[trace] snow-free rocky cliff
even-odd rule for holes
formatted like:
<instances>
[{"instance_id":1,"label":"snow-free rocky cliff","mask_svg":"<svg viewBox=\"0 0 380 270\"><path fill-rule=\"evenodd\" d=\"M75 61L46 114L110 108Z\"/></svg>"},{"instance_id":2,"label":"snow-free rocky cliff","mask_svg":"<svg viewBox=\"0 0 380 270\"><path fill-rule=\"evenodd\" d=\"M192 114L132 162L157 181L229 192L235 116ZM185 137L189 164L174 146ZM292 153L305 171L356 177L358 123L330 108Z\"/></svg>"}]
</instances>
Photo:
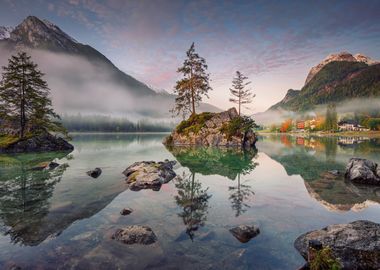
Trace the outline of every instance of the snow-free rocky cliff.
<instances>
[{"instance_id":1,"label":"snow-free rocky cliff","mask_svg":"<svg viewBox=\"0 0 380 270\"><path fill-rule=\"evenodd\" d=\"M362 62L368 64L366 65L371 65L379 63L379 62L373 60L369 57L362 54L357 54L353 55L347 52L342 52L335 54L331 54L328 56L321 62L317 65L311 68L310 72L307 76L305 83L305 85L309 82L310 82L313 77L325 66L329 63L332 62L338 62L342 61L353 62Z\"/></svg>"}]
</instances>

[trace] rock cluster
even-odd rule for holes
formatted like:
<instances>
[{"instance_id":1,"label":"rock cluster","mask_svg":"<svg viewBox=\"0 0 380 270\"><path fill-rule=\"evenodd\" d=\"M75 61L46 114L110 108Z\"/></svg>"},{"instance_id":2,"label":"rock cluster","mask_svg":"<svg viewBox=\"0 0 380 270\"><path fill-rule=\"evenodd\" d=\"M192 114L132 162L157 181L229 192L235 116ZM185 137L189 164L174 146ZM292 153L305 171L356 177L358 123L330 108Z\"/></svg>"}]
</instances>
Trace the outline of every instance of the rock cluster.
<instances>
[{"instance_id":1,"label":"rock cluster","mask_svg":"<svg viewBox=\"0 0 380 270\"><path fill-rule=\"evenodd\" d=\"M178 130L178 126L164 141L163 144L170 146L189 146L193 145L206 146L233 146L254 147L257 139L255 133L251 130L245 131L247 132L240 131L235 134L230 135L225 133L222 129L232 122L240 117L234 107L228 110L220 113L209 113L206 121L194 124L198 125L198 129L187 132L182 132Z\"/></svg>"},{"instance_id":2,"label":"rock cluster","mask_svg":"<svg viewBox=\"0 0 380 270\"><path fill-rule=\"evenodd\" d=\"M11 144L6 146L7 147L0 148L0 153L15 153L36 152L40 152L63 151L72 151L75 147L62 138L56 137L48 133L42 133L44 134L37 135L29 138L21 139Z\"/></svg>"},{"instance_id":3,"label":"rock cluster","mask_svg":"<svg viewBox=\"0 0 380 270\"><path fill-rule=\"evenodd\" d=\"M363 184L380 185L380 168L377 163L366 159L356 158L351 158L347 166L345 175L346 179L351 181L355 183Z\"/></svg>"},{"instance_id":4,"label":"rock cluster","mask_svg":"<svg viewBox=\"0 0 380 270\"><path fill-rule=\"evenodd\" d=\"M128 167L123 173L127 177L126 180L129 185L129 189L136 191L143 189L152 189L156 191L160 190L162 184L168 183L170 181L176 176L176 174L173 169L173 166L177 163L174 161L165 160L164 162L160 162L148 161L137 162Z\"/></svg>"},{"instance_id":5,"label":"rock cluster","mask_svg":"<svg viewBox=\"0 0 380 270\"><path fill-rule=\"evenodd\" d=\"M343 269L380 269L380 224L375 223L368 221L359 220L348 224L343 224L331 225L323 229L309 232L298 237L294 243L295 247L307 261L309 241L316 240L322 243L323 247L330 247L334 256L342 265Z\"/></svg>"},{"instance_id":6,"label":"rock cluster","mask_svg":"<svg viewBox=\"0 0 380 270\"><path fill-rule=\"evenodd\" d=\"M133 225L132 226L128 226L122 229L119 229L112 235L112 239L116 240L128 245L135 244L149 245L154 243L158 240L155 234L151 228L147 226Z\"/></svg>"}]
</instances>

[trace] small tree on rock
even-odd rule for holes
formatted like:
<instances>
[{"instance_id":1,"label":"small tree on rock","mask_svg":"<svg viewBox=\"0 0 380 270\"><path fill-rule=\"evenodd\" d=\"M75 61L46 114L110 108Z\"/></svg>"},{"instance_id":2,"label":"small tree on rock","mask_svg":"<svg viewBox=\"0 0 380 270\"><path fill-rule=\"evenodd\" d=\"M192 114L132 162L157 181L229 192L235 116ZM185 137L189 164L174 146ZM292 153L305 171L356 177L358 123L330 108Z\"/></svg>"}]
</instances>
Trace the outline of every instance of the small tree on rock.
<instances>
[{"instance_id":1,"label":"small tree on rock","mask_svg":"<svg viewBox=\"0 0 380 270\"><path fill-rule=\"evenodd\" d=\"M7 66L3 67L2 79L0 83L0 103L2 113L5 115L5 119L11 123L19 129L19 134L20 138L24 138L27 131L56 131L66 133L66 131L59 122L53 120L60 118L54 111L52 107L52 103L49 97L50 91L47 84L43 79L44 74L38 69L36 64L31 61L31 57L24 52L20 52L16 55L12 55Z\"/></svg>"},{"instance_id":2,"label":"small tree on rock","mask_svg":"<svg viewBox=\"0 0 380 270\"><path fill-rule=\"evenodd\" d=\"M232 84L232 88L229 89L231 94L233 97L229 99L232 103L238 104L238 111L239 117L241 114L241 106L252 103L253 99L255 96L252 92L252 88L246 88L250 83L251 85L251 81L247 81L248 77L244 76L240 71L236 71L236 76L237 77L233 78Z\"/></svg>"},{"instance_id":3,"label":"small tree on rock","mask_svg":"<svg viewBox=\"0 0 380 270\"><path fill-rule=\"evenodd\" d=\"M208 97L208 92L212 89L209 84L209 74L205 71L207 71L208 67L204 58L200 57L195 51L194 42L186 53L187 58L185 60L182 67L177 70L178 73L182 73L183 77L181 80L177 81L174 89L174 93L178 95L175 100L175 107L171 110L175 115L179 115L181 113L185 116L190 113L192 115L196 114L196 108L202 100L203 96Z\"/></svg>"}]
</instances>

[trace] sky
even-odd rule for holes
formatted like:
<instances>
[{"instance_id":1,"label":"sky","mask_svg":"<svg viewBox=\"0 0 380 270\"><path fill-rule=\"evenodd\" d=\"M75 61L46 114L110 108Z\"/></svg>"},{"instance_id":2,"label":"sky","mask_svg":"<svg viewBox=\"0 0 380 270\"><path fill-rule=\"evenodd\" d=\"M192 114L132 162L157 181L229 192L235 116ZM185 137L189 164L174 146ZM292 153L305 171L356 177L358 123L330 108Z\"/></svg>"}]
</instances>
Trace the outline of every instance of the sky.
<instances>
[{"instance_id":1,"label":"sky","mask_svg":"<svg viewBox=\"0 0 380 270\"><path fill-rule=\"evenodd\" d=\"M122 70L149 85L172 92L176 81L180 75L175 71L183 62L186 51L193 41L199 54L207 60L213 90L207 102L224 109L234 106L229 101L229 90L234 73L239 70L252 81L252 88L256 96L246 113L255 113L263 111L283 98L289 88L301 90L310 68L332 53L347 51L353 54L362 53L376 60L380 60L380 0L349 1L284 1L241 1L135 0L61 0L57 1L37 0L0 0L0 26L17 26L28 14L51 21L79 42L90 45L102 53Z\"/></svg>"}]
</instances>

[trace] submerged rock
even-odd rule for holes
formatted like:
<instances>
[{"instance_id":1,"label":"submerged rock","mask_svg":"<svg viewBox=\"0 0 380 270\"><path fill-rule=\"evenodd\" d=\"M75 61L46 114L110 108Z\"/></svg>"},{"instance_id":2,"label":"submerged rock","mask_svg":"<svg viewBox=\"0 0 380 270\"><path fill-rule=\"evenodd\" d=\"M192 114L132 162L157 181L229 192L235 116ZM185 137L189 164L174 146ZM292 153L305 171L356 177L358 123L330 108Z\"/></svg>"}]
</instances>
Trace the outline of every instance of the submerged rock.
<instances>
[{"instance_id":1,"label":"submerged rock","mask_svg":"<svg viewBox=\"0 0 380 270\"><path fill-rule=\"evenodd\" d=\"M129 208L123 208L125 209L121 210L120 214L123 215L128 215L132 213L133 211L133 209Z\"/></svg>"},{"instance_id":2,"label":"submerged rock","mask_svg":"<svg viewBox=\"0 0 380 270\"><path fill-rule=\"evenodd\" d=\"M0 153L14 153L35 152L40 152L63 151L72 151L75 147L62 138L56 137L48 133L45 133L28 138L21 139L4 147L0 148Z\"/></svg>"},{"instance_id":3,"label":"submerged rock","mask_svg":"<svg viewBox=\"0 0 380 270\"><path fill-rule=\"evenodd\" d=\"M246 243L250 241L253 238L257 236L260 232L259 228L255 226L240 225L240 226L233 228L229 230L233 236L237 239L242 243Z\"/></svg>"},{"instance_id":4,"label":"submerged rock","mask_svg":"<svg viewBox=\"0 0 380 270\"><path fill-rule=\"evenodd\" d=\"M380 185L380 168L377 163L370 160L358 158L351 158L346 168L345 178L353 182L363 184L367 184Z\"/></svg>"},{"instance_id":5,"label":"submerged rock","mask_svg":"<svg viewBox=\"0 0 380 270\"><path fill-rule=\"evenodd\" d=\"M307 260L309 241L316 240L322 243L323 247L330 247L335 258L339 260L343 267L343 269L380 269L380 224L375 223L373 222L361 220L346 224L331 225L323 229L309 232L304 234L297 238L294 244L295 247L302 256Z\"/></svg>"},{"instance_id":6,"label":"submerged rock","mask_svg":"<svg viewBox=\"0 0 380 270\"><path fill-rule=\"evenodd\" d=\"M100 168L96 168L93 170L91 170L87 172L87 175L91 176L93 178L97 178L101 175L102 171Z\"/></svg>"},{"instance_id":7,"label":"submerged rock","mask_svg":"<svg viewBox=\"0 0 380 270\"><path fill-rule=\"evenodd\" d=\"M176 176L176 174L173 169L176 162L172 161L165 160L164 162L160 162L148 161L137 162L128 167L123 173L127 177L126 180L129 185L130 189L136 191L143 189L152 189L157 191L161 189L162 184L168 183L170 181Z\"/></svg>"},{"instance_id":8,"label":"submerged rock","mask_svg":"<svg viewBox=\"0 0 380 270\"><path fill-rule=\"evenodd\" d=\"M125 244L131 245L132 244L140 244L147 245L155 243L157 240L157 238L152 229L147 226L133 225L132 226L128 226L122 229L119 229L113 234L112 239L119 241Z\"/></svg>"},{"instance_id":9,"label":"submerged rock","mask_svg":"<svg viewBox=\"0 0 380 270\"><path fill-rule=\"evenodd\" d=\"M247 130L248 118L242 117L239 116L235 108L219 113L203 113L191 116L188 120L182 121L170 135L164 139L163 143L168 146L189 146L193 145L206 146L222 146L245 147L249 148L254 147L257 140L255 133L250 129Z\"/></svg>"}]
</instances>

